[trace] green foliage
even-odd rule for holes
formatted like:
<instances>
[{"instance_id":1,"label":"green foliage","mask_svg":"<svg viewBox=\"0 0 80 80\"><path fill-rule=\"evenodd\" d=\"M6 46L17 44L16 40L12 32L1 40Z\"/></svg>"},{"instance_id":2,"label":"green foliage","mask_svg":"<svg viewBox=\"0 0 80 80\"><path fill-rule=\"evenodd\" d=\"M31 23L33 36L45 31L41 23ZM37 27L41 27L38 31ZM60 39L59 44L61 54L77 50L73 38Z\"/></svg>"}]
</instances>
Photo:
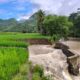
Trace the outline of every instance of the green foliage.
<instances>
[{"instance_id":1,"label":"green foliage","mask_svg":"<svg viewBox=\"0 0 80 80\"><path fill-rule=\"evenodd\" d=\"M73 34L77 37L80 37L80 17L79 15L75 21L74 25L74 29L75 33Z\"/></svg>"},{"instance_id":2,"label":"green foliage","mask_svg":"<svg viewBox=\"0 0 80 80\"><path fill-rule=\"evenodd\" d=\"M63 36L64 37L68 35L70 27L72 26L72 23L68 21L68 18L64 16L59 16L53 15L49 15L45 17L43 24L45 28L46 32L47 35L51 35L52 36L58 34L62 37Z\"/></svg>"},{"instance_id":3,"label":"green foliage","mask_svg":"<svg viewBox=\"0 0 80 80\"><path fill-rule=\"evenodd\" d=\"M73 13L69 16L69 20L73 22L73 26L70 31L70 36L75 37L80 37L80 13L78 12L74 13Z\"/></svg>"},{"instance_id":4,"label":"green foliage","mask_svg":"<svg viewBox=\"0 0 80 80\"><path fill-rule=\"evenodd\" d=\"M43 11L41 10L40 9L37 13L37 21L38 33L39 31L42 35L44 33L43 24L44 17L45 15Z\"/></svg>"},{"instance_id":5,"label":"green foliage","mask_svg":"<svg viewBox=\"0 0 80 80\"><path fill-rule=\"evenodd\" d=\"M23 34L25 33L21 33L9 32L1 32L0 35L0 40L10 40L8 41L13 40L14 41L15 40L19 40L32 39L39 39L43 38L44 39L48 39L50 37L48 36L44 36L38 33L27 33Z\"/></svg>"},{"instance_id":6,"label":"green foliage","mask_svg":"<svg viewBox=\"0 0 80 80\"><path fill-rule=\"evenodd\" d=\"M14 75L11 80L29 80L28 77L29 70L29 66L28 61L27 62L20 66L20 68L18 74Z\"/></svg>"},{"instance_id":7,"label":"green foliage","mask_svg":"<svg viewBox=\"0 0 80 80\"><path fill-rule=\"evenodd\" d=\"M28 75L29 71L29 65L27 63L23 65L19 68L21 69L19 70L22 75Z\"/></svg>"},{"instance_id":8,"label":"green foliage","mask_svg":"<svg viewBox=\"0 0 80 80\"><path fill-rule=\"evenodd\" d=\"M17 21L13 18L5 20L0 19L0 31L4 31L3 32L8 30L17 25Z\"/></svg>"},{"instance_id":9,"label":"green foliage","mask_svg":"<svg viewBox=\"0 0 80 80\"><path fill-rule=\"evenodd\" d=\"M29 72L30 70L28 69L32 69L30 68L28 68L32 66L30 62L28 65L28 57L29 55L27 49L24 48L27 48L28 44L25 43L27 42L23 42L27 39L40 39L38 38L42 39L41 38L47 39L50 37L48 36L44 36L38 33L24 33L26 34L20 33L15 33L7 32L9 33L1 32L0 35L0 48L1 46L0 51L0 80L28 80L29 76L28 78ZM33 78L34 80L37 79L39 80L42 79L43 75L44 76L43 72L43 68L41 66L37 65L34 67L32 67L33 70L32 71L34 72L31 72L34 78Z\"/></svg>"},{"instance_id":10,"label":"green foliage","mask_svg":"<svg viewBox=\"0 0 80 80\"><path fill-rule=\"evenodd\" d=\"M28 80L28 78L27 77L20 74L16 75L12 80Z\"/></svg>"},{"instance_id":11,"label":"green foliage","mask_svg":"<svg viewBox=\"0 0 80 80\"><path fill-rule=\"evenodd\" d=\"M38 73L40 77L42 77L44 73L43 71L43 67L39 65L35 65L33 69L34 74L35 73Z\"/></svg>"},{"instance_id":12,"label":"green foliage","mask_svg":"<svg viewBox=\"0 0 80 80\"><path fill-rule=\"evenodd\" d=\"M19 68L21 65L22 64L27 60L28 60L28 53L26 53L26 49L22 48L0 48L0 79L3 80L11 80L12 76L17 73L19 72Z\"/></svg>"},{"instance_id":13,"label":"green foliage","mask_svg":"<svg viewBox=\"0 0 80 80\"><path fill-rule=\"evenodd\" d=\"M39 73L34 73L32 79L33 80L41 80L40 75L39 77Z\"/></svg>"},{"instance_id":14,"label":"green foliage","mask_svg":"<svg viewBox=\"0 0 80 80\"><path fill-rule=\"evenodd\" d=\"M33 65L33 70L32 74L33 72L32 80L51 80L49 76L47 77L48 76L44 76L44 71L43 67L39 65L35 65L34 67Z\"/></svg>"},{"instance_id":15,"label":"green foliage","mask_svg":"<svg viewBox=\"0 0 80 80\"><path fill-rule=\"evenodd\" d=\"M58 41L59 41L60 37L61 39L60 35L56 34L57 35L53 35L51 38L51 41L52 43Z\"/></svg>"},{"instance_id":16,"label":"green foliage","mask_svg":"<svg viewBox=\"0 0 80 80\"><path fill-rule=\"evenodd\" d=\"M19 41L12 41L8 40L10 41L4 40L0 40L0 46L3 47L3 46L6 47L23 47L25 48L29 45L25 42Z\"/></svg>"},{"instance_id":17,"label":"green foliage","mask_svg":"<svg viewBox=\"0 0 80 80\"><path fill-rule=\"evenodd\" d=\"M54 80L50 78L52 77L48 76L44 76L43 75L42 80Z\"/></svg>"},{"instance_id":18,"label":"green foliage","mask_svg":"<svg viewBox=\"0 0 80 80\"><path fill-rule=\"evenodd\" d=\"M37 32L37 20L36 22L37 18L36 20L37 14L35 13L27 20L22 20L18 21L13 18L5 20L0 19L0 31L3 32L21 32L25 31L26 33L30 32L29 33L33 32Z\"/></svg>"}]
</instances>

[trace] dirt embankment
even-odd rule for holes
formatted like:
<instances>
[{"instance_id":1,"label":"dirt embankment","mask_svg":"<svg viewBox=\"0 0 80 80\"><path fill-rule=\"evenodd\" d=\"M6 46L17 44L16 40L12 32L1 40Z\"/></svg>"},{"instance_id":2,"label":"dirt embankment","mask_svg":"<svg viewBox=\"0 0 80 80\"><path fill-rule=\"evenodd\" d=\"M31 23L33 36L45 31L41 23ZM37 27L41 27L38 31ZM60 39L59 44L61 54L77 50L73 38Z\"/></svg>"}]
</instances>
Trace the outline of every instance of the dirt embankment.
<instances>
[{"instance_id":1,"label":"dirt embankment","mask_svg":"<svg viewBox=\"0 0 80 80\"><path fill-rule=\"evenodd\" d=\"M52 43L47 39L27 39L27 42L32 45L40 45L38 44L42 45L40 44L45 45L50 45Z\"/></svg>"}]
</instances>

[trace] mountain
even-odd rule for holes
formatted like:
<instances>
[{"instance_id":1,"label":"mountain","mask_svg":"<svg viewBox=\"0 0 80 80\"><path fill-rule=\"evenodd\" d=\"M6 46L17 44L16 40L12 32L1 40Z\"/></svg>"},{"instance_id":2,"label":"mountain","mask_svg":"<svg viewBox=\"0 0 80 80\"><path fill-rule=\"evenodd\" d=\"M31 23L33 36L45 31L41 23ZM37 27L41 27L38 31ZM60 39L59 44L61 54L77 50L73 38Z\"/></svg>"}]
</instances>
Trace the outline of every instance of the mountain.
<instances>
[{"instance_id":1,"label":"mountain","mask_svg":"<svg viewBox=\"0 0 80 80\"><path fill-rule=\"evenodd\" d=\"M33 14L28 20L24 20L18 21L13 18L5 20L0 19L0 31L3 32L36 32L37 30L37 13Z\"/></svg>"},{"instance_id":2,"label":"mountain","mask_svg":"<svg viewBox=\"0 0 80 80\"><path fill-rule=\"evenodd\" d=\"M17 24L17 21L13 18L5 20L0 19L0 31L6 31L11 28Z\"/></svg>"}]
</instances>

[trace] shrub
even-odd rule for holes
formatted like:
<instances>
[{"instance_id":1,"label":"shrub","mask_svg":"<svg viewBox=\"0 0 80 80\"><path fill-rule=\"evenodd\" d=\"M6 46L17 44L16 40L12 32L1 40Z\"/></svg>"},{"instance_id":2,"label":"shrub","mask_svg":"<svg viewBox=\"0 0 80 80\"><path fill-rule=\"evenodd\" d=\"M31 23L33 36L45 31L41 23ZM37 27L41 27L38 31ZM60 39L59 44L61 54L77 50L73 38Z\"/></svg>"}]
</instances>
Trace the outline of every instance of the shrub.
<instances>
[{"instance_id":1,"label":"shrub","mask_svg":"<svg viewBox=\"0 0 80 80\"><path fill-rule=\"evenodd\" d=\"M28 80L28 78L27 77L20 74L16 75L12 80Z\"/></svg>"},{"instance_id":2,"label":"shrub","mask_svg":"<svg viewBox=\"0 0 80 80\"><path fill-rule=\"evenodd\" d=\"M20 67L20 73L23 75L27 75L29 71L29 65L27 63L23 65Z\"/></svg>"},{"instance_id":3,"label":"shrub","mask_svg":"<svg viewBox=\"0 0 80 80\"><path fill-rule=\"evenodd\" d=\"M35 65L33 69L34 74L35 73L39 73L40 77L42 77L44 73L43 67L38 65Z\"/></svg>"},{"instance_id":4,"label":"shrub","mask_svg":"<svg viewBox=\"0 0 80 80\"><path fill-rule=\"evenodd\" d=\"M42 80L54 80L50 78L52 77L48 76L44 76L43 75Z\"/></svg>"},{"instance_id":5,"label":"shrub","mask_svg":"<svg viewBox=\"0 0 80 80\"><path fill-rule=\"evenodd\" d=\"M56 42L61 38L60 35L56 34L57 35L54 34L51 38L51 42L54 43L52 42Z\"/></svg>"},{"instance_id":6,"label":"shrub","mask_svg":"<svg viewBox=\"0 0 80 80\"><path fill-rule=\"evenodd\" d=\"M32 79L33 80L41 80L39 73L34 73Z\"/></svg>"}]
</instances>

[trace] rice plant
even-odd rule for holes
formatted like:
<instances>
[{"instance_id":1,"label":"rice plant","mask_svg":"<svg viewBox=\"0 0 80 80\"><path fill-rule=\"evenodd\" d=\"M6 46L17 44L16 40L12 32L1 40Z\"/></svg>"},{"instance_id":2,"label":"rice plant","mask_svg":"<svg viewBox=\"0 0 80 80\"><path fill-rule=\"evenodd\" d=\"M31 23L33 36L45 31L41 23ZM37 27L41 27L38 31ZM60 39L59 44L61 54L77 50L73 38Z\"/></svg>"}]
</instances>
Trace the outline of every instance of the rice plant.
<instances>
[{"instance_id":1,"label":"rice plant","mask_svg":"<svg viewBox=\"0 0 80 80\"><path fill-rule=\"evenodd\" d=\"M8 40L10 41L5 40L1 41L3 40L0 40L0 46L5 47L22 47L27 48L28 44L26 42L20 41L12 41Z\"/></svg>"},{"instance_id":2,"label":"rice plant","mask_svg":"<svg viewBox=\"0 0 80 80\"><path fill-rule=\"evenodd\" d=\"M26 52L26 49L22 48L0 48L0 80L11 80L11 79L13 76L14 75L18 73L19 71L20 66L27 61L28 61L28 52Z\"/></svg>"}]
</instances>

